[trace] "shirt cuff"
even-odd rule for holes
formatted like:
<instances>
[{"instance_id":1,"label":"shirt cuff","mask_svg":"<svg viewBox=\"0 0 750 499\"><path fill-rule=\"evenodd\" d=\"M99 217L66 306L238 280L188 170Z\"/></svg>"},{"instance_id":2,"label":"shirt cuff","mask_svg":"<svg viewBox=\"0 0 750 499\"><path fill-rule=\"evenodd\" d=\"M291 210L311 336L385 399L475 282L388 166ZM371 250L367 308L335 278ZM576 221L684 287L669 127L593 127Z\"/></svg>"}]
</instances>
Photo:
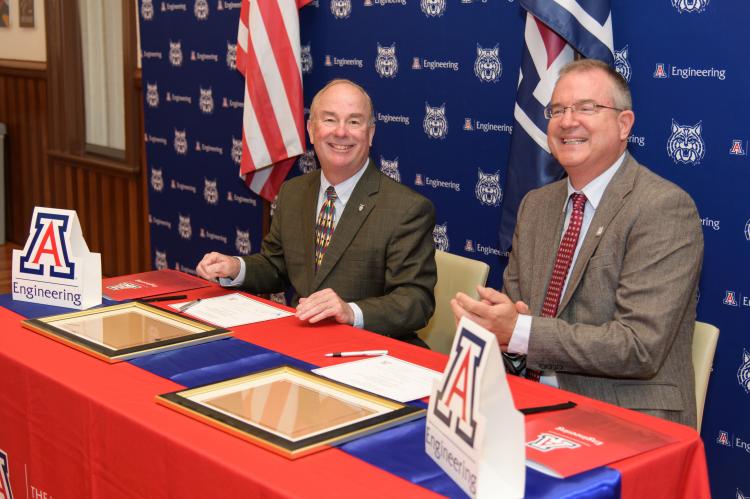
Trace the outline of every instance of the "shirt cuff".
<instances>
[{"instance_id":1,"label":"shirt cuff","mask_svg":"<svg viewBox=\"0 0 750 499\"><path fill-rule=\"evenodd\" d=\"M224 287L238 287L244 282L246 271L246 266L245 262L242 258L238 257L234 257L240 262L240 270L236 278L232 280L228 278L219 278L219 284Z\"/></svg>"},{"instance_id":2,"label":"shirt cuff","mask_svg":"<svg viewBox=\"0 0 750 499\"><path fill-rule=\"evenodd\" d=\"M520 354L527 354L532 320L532 316L529 315L519 314L507 349L509 353Z\"/></svg>"},{"instance_id":3,"label":"shirt cuff","mask_svg":"<svg viewBox=\"0 0 750 499\"><path fill-rule=\"evenodd\" d=\"M357 328L363 329L364 327L363 313L360 307L354 303L350 302L348 304L354 312L354 321L352 325Z\"/></svg>"}]
</instances>

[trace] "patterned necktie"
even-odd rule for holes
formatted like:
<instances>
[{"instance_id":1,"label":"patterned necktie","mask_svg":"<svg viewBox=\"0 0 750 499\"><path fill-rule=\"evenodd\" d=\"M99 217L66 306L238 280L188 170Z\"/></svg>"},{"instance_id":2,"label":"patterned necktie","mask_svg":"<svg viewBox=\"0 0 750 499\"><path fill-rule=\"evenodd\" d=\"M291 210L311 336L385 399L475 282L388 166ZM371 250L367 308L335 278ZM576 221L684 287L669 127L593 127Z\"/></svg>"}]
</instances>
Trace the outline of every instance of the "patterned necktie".
<instances>
[{"instance_id":1,"label":"patterned necktie","mask_svg":"<svg viewBox=\"0 0 750 499\"><path fill-rule=\"evenodd\" d=\"M318 216L316 224L315 245L315 270L317 271L322 262L324 255L329 244L334 230L335 208L334 202L338 198L333 186L329 186L326 190L326 199L322 206Z\"/></svg>"},{"instance_id":2,"label":"patterned necktie","mask_svg":"<svg viewBox=\"0 0 750 499\"><path fill-rule=\"evenodd\" d=\"M573 208L567 228L560 243L556 257L551 278L547 288L541 314L542 317L555 317L557 312L564 284L570 268L575 250L579 239L586 199L584 194L575 193L571 195ZM526 368L526 378L538 382L542 373L539 370Z\"/></svg>"}]
</instances>

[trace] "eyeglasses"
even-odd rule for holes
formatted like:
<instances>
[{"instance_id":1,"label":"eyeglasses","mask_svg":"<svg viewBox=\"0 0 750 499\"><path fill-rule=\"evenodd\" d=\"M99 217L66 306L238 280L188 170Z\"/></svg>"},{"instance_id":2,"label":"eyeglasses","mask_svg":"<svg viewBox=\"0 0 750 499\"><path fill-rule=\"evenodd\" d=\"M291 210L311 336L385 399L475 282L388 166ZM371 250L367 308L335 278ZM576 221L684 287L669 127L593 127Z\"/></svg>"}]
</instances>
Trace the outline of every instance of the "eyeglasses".
<instances>
[{"instance_id":1,"label":"eyeglasses","mask_svg":"<svg viewBox=\"0 0 750 499\"><path fill-rule=\"evenodd\" d=\"M599 109L610 109L620 112L624 109L598 104L593 101L580 101L569 106L553 105L549 105L544 108L544 115L547 120L554 119L563 117L567 109L571 110L572 114L577 115L591 116L599 112Z\"/></svg>"},{"instance_id":2,"label":"eyeglasses","mask_svg":"<svg viewBox=\"0 0 750 499\"><path fill-rule=\"evenodd\" d=\"M343 122L345 128L350 131L359 131L363 129L368 125L367 120L360 118L349 118ZM327 116L329 117L322 117L317 120L321 126L331 129L339 127L341 122L333 117Z\"/></svg>"}]
</instances>

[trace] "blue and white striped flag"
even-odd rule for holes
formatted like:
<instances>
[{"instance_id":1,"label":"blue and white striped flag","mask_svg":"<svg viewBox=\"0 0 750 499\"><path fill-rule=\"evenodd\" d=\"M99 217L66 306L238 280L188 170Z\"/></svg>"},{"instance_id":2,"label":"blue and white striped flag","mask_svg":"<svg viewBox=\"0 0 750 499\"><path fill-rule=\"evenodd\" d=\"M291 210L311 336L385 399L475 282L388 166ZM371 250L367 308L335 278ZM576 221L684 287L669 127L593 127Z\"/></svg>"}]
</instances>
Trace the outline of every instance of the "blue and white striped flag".
<instances>
[{"instance_id":1,"label":"blue and white striped flag","mask_svg":"<svg viewBox=\"0 0 750 499\"><path fill-rule=\"evenodd\" d=\"M525 42L514 114L514 125L507 171L507 178L500 230L500 247L507 251L511 246L518 208L521 200L528 191L563 177L565 172L550 154L546 136L547 121L544 117L544 108L548 104L561 67L573 60L576 51L584 57L600 59L610 64L614 63L611 9L609 0L521 0L520 4L527 12L524 38Z\"/></svg>"}]
</instances>

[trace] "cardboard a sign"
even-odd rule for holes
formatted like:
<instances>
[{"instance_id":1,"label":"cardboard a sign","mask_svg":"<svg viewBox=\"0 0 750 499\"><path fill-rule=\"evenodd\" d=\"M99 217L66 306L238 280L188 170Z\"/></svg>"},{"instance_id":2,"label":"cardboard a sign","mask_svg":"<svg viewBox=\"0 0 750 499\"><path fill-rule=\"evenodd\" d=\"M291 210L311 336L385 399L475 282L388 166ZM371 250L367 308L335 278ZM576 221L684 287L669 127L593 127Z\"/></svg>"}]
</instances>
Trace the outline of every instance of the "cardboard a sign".
<instances>
[{"instance_id":1,"label":"cardboard a sign","mask_svg":"<svg viewBox=\"0 0 750 499\"><path fill-rule=\"evenodd\" d=\"M12 260L12 292L14 300L24 301L75 309L85 309L101 304L102 299L101 286L101 254L90 252L82 235L80 224L75 211L51 208L35 207L30 226L30 233L23 250L14 250Z\"/></svg>"},{"instance_id":2,"label":"cardboard a sign","mask_svg":"<svg viewBox=\"0 0 750 499\"><path fill-rule=\"evenodd\" d=\"M515 409L507 380L496 337L490 332L468 319L462 318L459 323L448 363L442 378L433 387L427 415L425 442L426 453L471 497L523 497L525 484L525 435L523 415Z\"/></svg>"}]
</instances>

